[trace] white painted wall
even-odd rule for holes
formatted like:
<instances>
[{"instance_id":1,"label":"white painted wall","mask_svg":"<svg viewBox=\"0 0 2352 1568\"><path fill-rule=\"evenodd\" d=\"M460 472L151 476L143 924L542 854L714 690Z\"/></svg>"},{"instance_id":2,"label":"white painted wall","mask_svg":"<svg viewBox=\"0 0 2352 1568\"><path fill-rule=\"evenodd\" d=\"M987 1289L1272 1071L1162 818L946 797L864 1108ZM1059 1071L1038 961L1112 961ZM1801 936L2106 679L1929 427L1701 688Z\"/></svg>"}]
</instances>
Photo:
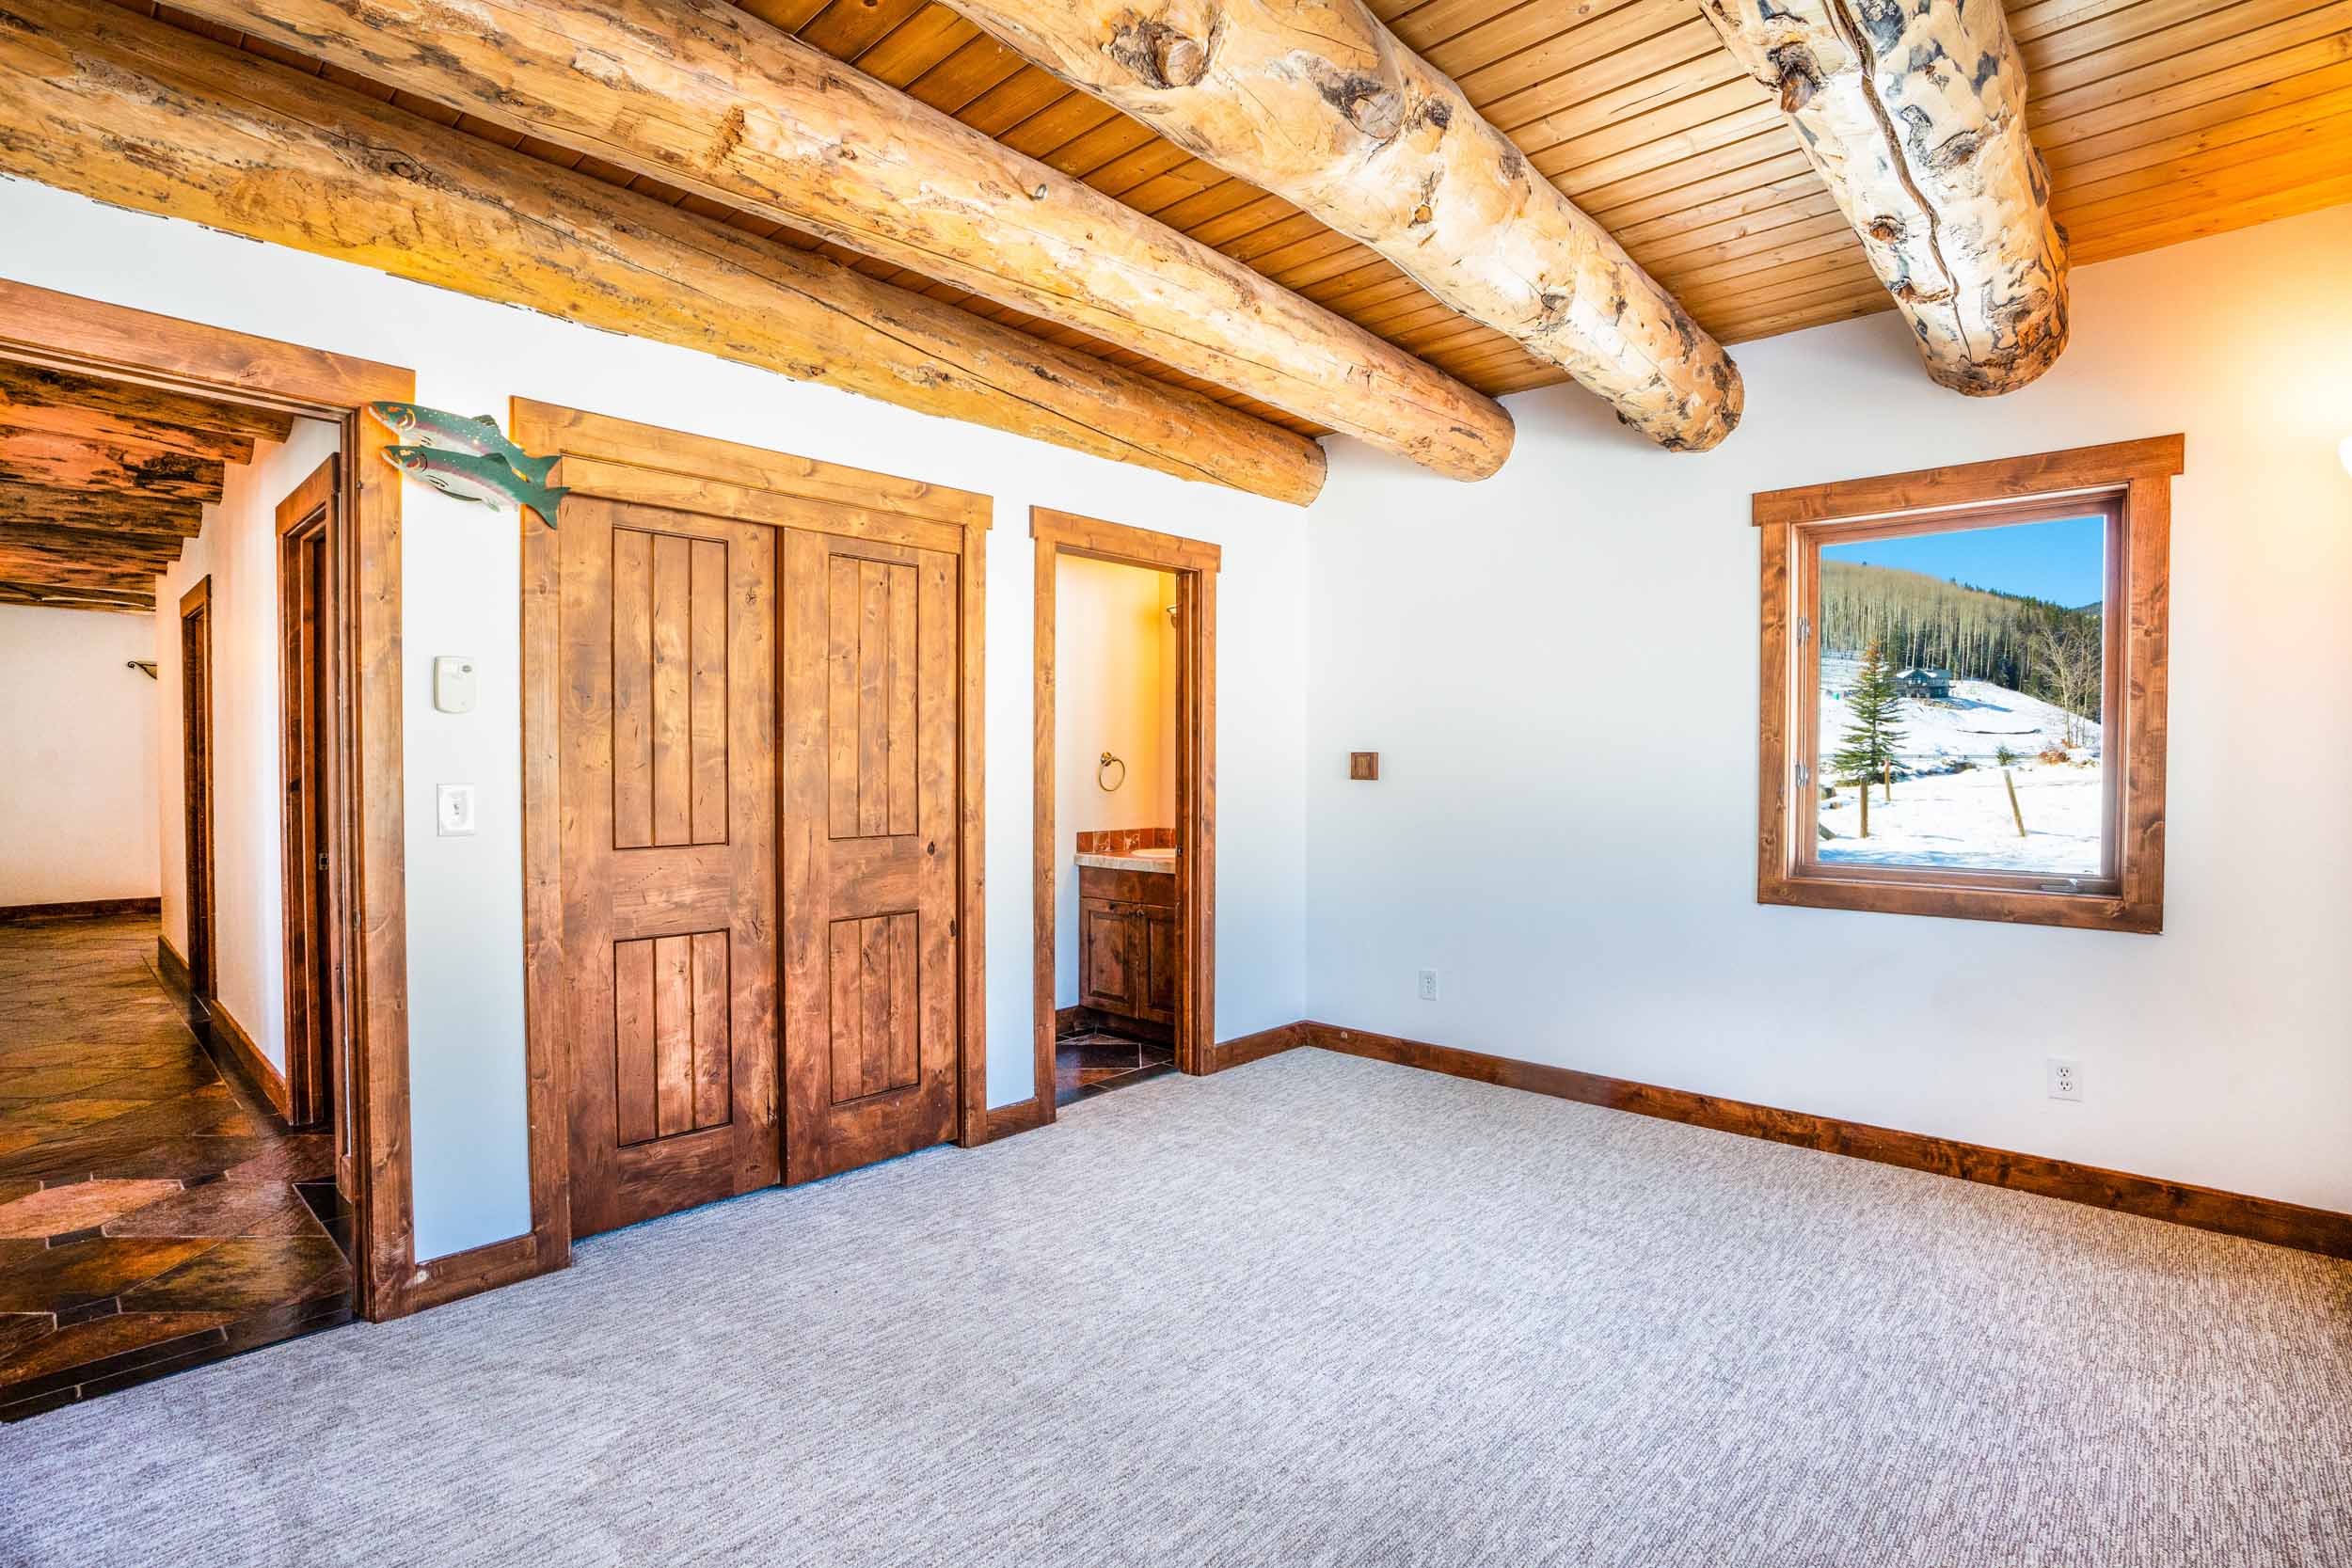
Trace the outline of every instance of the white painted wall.
<instances>
[{"instance_id":1,"label":"white painted wall","mask_svg":"<svg viewBox=\"0 0 2352 1568\"><path fill-rule=\"evenodd\" d=\"M285 1069L282 850L284 774L280 752L279 657L276 506L340 446L336 425L301 419L284 444L258 441L251 464L229 466L221 502L206 508L202 530L157 583L158 612L151 620L152 649L164 699L155 704L153 731L162 766L154 805L165 934L183 958L188 954L181 600L189 588L209 577L212 611L215 972L217 1001L276 1067Z\"/></svg>"},{"instance_id":2,"label":"white painted wall","mask_svg":"<svg viewBox=\"0 0 2352 1568\"><path fill-rule=\"evenodd\" d=\"M987 556L986 817L989 1100L1002 1105L1031 1094L1031 616L1034 576L1027 508L1041 504L1220 544L1219 1035L1232 1037L1300 1017L1305 1006L1303 937L1305 519L1297 510L902 410L663 345L622 338L383 277L367 269L117 210L22 182L0 182L0 276L68 293L415 368L421 402L469 413L503 413L516 394L990 494L997 504ZM404 562L411 1087L418 1256L435 1258L523 1232L528 1223L520 938L518 556L514 521L411 484L405 515ZM474 655L482 676L478 710L461 718L430 710L430 662L440 652ZM432 831L436 782L473 782L480 787L478 836L438 840Z\"/></svg>"},{"instance_id":3,"label":"white painted wall","mask_svg":"<svg viewBox=\"0 0 2352 1568\"><path fill-rule=\"evenodd\" d=\"M1746 423L1714 454L1666 455L1618 427L1600 403L1568 387L1513 398L1518 447L1501 476L1465 488L1343 442L1313 519L1310 580L1309 1006L1322 1021L2341 1210L2352 1209L2351 709L2352 483L2334 452L2352 426L2352 207L2078 271L2072 348L2042 381L2003 400L1967 401L1929 383L1894 315L1741 345ZM1752 491L2185 431L2188 472L2175 485L2167 933L2147 937L1756 906L1754 901L1757 580ZM2084 1061L2084 1102L2046 1100L2042 1058L2061 1051ZM1380 783L1346 781L1350 749L1383 752ZM1417 968L1442 971L1441 1001L1415 999Z\"/></svg>"},{"instance_id":4,"label":"white painted wall","mask_svg":"<svg viewBox=\"0 0 2352 1568\"><path fill-rule=\"evenodd\" d=\"M126 663L152 658L153 617L23 606L0 606L0 908L157 895L157 683Z\"/></svg>"},{"instance_id":5,"label":"white painted wall","mask_svg":"<svg viewBox=\"0 0 2352 1568\"><path fill-rule=\"evenodd\" d=\"M2352 816L2342 804L2352 722L2339 682L2352 660L2352 487L2332 452L2352 423L2351 209L2307 217L2079 273L2075 346L2041 385L1993 404L1958 400L1927 383L1892 316L1743 346L1748 424L1717 454L1656 453L1571 388L1517 398L1520 450L1501 476L1473 487L1440 482L1343 441L1311 528L1297 512L204 230L0 181L0 275L50 288L418 368L422 402L498 414L516 393L990 493L987 827L990 1097L1001 1105L1029 1094L1030 505L1039 503L1219 543L1219 1036L1229 1037L1305 1016L2341 1209L2352 1208L2352 968L2343 958ZM1753 489L2185 429L2191 470L2177 487L2169 933L2152 939L1764 908L1753 904L1756 546L1746 517ZM405 541L412 1126L420 1257L438 1257L525 1229L516 530L510 520L411 486ZM484 674L474 715L430 711L430 658L469 653ZM431 796L441 780L481 786L481 833L437 840ZM2085 1059L2089 1095L2079 1106L2042 1099L2042 1056L2061 1046ZM1345 782L1346 751L1382 750L1381 783ZM1441 1003L1413 1000L1415 968L1445 972Z\"/></svg>"},{"instance_id":6,"label":"white painted wall","mask_svg":"<svg viewBox=\"0 0 2352 1568\"><path fill-rule=\"evenodd\" d=\"M1078 1003L1078 881L1073 860L1079 831L1174 827L1176 648L1173 620L1165 610L1175 602L1175 578L1167 573L1065 554L1057 562L1056 607L1057 912L1057 1006ZM1120 787L1105 792L1097 783L1098 764L1106 751L1127 763ZM1122 778L1113 767L1106 777Z\"/></svg>"}]
</instances>

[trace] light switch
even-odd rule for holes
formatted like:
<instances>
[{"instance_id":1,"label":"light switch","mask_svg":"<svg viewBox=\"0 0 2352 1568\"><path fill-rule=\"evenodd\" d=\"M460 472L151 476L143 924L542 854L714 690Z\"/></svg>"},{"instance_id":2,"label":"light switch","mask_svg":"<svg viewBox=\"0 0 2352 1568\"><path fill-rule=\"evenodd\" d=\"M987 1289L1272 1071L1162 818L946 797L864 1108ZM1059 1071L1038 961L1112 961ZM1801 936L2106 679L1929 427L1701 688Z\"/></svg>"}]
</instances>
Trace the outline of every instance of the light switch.
<instances>
[{"instance_id":1,"label":"light switch","mask_svg":"<svg viewBox=\"0 0 2352 1568\"><path fill-rule=\"evenodd\" d=\"M475 832L475 786L469 784L444 784L437 786L437 836L472 836Z\"/></svg>"},{"instance_id":2,"label":"light switch","mask_svg":"<svg viewBox=\"0 0 2352 1568\"><path fill-rule=\"evenodd\" d=\"M437 711L453 714L464 714L473 711L476 701L476 685L475 661L469 656L437 656L434 661L434 705Z\"/></svg>"}]
</instances>

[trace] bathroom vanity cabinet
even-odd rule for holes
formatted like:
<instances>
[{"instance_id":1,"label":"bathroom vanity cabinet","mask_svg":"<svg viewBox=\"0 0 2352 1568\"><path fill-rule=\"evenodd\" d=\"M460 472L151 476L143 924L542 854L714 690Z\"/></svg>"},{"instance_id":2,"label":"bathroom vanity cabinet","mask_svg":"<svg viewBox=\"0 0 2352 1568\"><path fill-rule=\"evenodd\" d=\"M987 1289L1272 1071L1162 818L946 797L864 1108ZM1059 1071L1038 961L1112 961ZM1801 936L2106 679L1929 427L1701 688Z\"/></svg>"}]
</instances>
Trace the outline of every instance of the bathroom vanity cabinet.
<instances>
[{"instance_id":1,"label":"bathroom vanity cabinet","mask_svg":"<svg viewBox=\"0 0 2352 1568\"><path fill-rule=\"evenodd\" d=\"M1085 863L1090 857L1082 857L1078 871L1080 898L1079 950L1081 1005L1108 1016L1173 1026L1181 990L1182 947L1178 916L1176 877L1172 869L1136 870Z\"/></svg>"}]
</instances>

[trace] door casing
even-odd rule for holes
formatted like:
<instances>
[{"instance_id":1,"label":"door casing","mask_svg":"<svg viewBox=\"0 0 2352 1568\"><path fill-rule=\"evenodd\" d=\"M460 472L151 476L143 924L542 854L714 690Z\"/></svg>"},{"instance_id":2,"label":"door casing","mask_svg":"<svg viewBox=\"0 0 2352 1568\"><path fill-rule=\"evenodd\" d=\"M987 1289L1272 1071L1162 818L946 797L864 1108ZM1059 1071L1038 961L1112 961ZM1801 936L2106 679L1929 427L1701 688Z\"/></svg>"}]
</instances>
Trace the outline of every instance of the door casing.
<instances>
[{"instance_id":1,"label":"door casing","mask_svg":"<svg viewBox=\"0 0 2352 1568\"><path fill-rule=\"evenodd\" d=\"M1176 725L1179 942L1184 970L1175 1022L1175 1064L1184 1073L1205 1074L1215 1067L1216 709L1216 591L1222 551L1213 544L1042 508L1031 509L1031 534L1035 541L1033 923L1035 1101L995 1110L1000 1132L1019 1131L1055 1121L1056 962L1057 931L1057 879L1066 874L1058 863L1055 802L1057 562L1065 554L1172 573L1177 580L1179 640Z\"/></svg>"},{"instance_id":2,"label":"door casing","mask_svg":"<svg viewBox=\"0 0 2352 1568\"><path fill-rule=\"evenodd\" d=\"M276 515L278 537L279 679L281 780L282 954L286 994L287 1120L295 1127L312 1127L333 1117L343 1122L340 1035L334 1006L337 923L332 916L333 841L331 807L337 794L331 728L338 595L329 565L341 542L340 457L331 455L278 503Z\"/></svg>"},{"instance_id":3,"label":"door casing","mask_svg":"<svg viewBox=\"0 0 2352 1568\"><path fill-rule=\"evenodd\" d=\"M187 954L190 986L196 1004L209 1013L216 997L217 974L213 793L213 639L211 577L207 575L189 587L180 600L183 816Z\"/></svg>"},{"instance_id":4,"label":"door casing","mask_svg":"<svg viewBox=\"0 0 2352 1568\"><path fill-rule=\"evenodd\" d=\"M397 438L362 412L371 402L413 400L416 381L410 370L0 279L0 357L321 419L341 428L346 547L327 562L340 594L333 744L337 753L335 916L344 961L337 976L338 1006L349 1035L351 1135L338 1178L353 1203L357 1311L372 1321L391 1320L516 1276L510 1255L420 1260L415 1257L406 1008L400 479L378 454Z\"/></svg>"},{"instance_id":5,"label":"door casing","mask_svg":"<svg viewBox=\"0 0 2352 1568\"><path fill-rule=\"evenodd\" d=\"M971 1148L988 1139L983 878L985 542L992 520L991 498L517 397L511 403L508 434L526 452L560 458L548 481L580 496L951 553L958 558L958 979L957 1143ZM532 1238L540 1272L566 1265L573 1237L569 1164L569 1072L563 1022L564 972L560 786L561 689L559 558L548 525L527 511L521 513L522 567L524 923Z\"/></svg>"}]
</instances>

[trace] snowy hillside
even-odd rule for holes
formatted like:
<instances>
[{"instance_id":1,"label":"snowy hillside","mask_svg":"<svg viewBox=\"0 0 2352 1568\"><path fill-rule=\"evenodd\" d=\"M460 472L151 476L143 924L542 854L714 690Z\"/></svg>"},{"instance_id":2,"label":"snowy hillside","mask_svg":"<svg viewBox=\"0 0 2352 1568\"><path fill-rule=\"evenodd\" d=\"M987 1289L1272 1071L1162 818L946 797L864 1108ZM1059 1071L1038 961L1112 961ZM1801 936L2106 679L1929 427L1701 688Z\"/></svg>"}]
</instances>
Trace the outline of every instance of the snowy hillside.
<instances>
[{"instance_id":1,"label":"snowy hillside","mask_svg":"<svg viewBox=\"0 0 2352 1568\"><path fill-rule=\"evenodd\" d=\"M1818 772L1823 784L1820 822L1834 836L1818 843L1820 859L1834 863L1911 863L2083 876L2099 874L2105 798L2098 723L2077 718L2073 723L2086 742L2066 752L2064 761L2039 760L2063 749L2069 720L2056 705L1983 681L1955 680L1949 701L1906 699L1899 705L1898 754L1910 777L1898 773L1889 801L1881 784L1871 787L1868 838L1860 838L1857 790L1837 776L1830 760L1851 722L1843 699L1859 671L1857 656L1823 655ZM2016 757L2008 768L2026 831L2020 838L1998 757L2003 747Z\"/></svg>"}]
</instances>

